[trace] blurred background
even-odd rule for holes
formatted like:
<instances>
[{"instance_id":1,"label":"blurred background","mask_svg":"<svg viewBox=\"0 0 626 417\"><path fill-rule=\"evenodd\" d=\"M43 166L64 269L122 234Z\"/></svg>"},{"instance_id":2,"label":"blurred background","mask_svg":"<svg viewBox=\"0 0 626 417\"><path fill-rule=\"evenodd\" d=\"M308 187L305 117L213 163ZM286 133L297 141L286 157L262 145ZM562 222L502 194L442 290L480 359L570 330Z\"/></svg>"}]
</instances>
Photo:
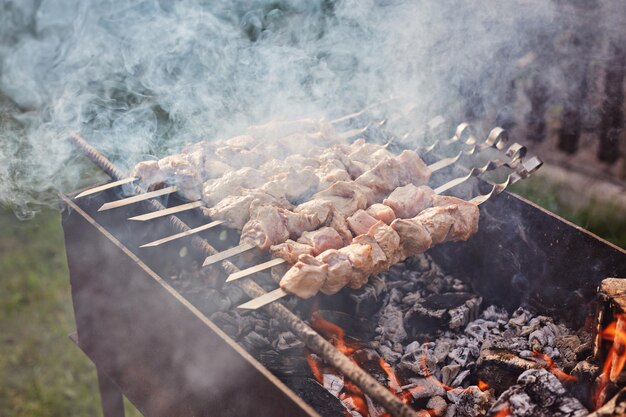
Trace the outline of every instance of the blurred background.
<instances>
[{"instance_id":1,"label":"blurred background","mask_svg":"<svg viewBox=\"0 0 626 417\"><path fill-rule=\"evenodd\" d=\"M105 179L64 143L68 132L80 131L125 168L149 155L163 156L199 139L228 135L249 124L274 117L323 116L326 109L335 114L347 113L397 93L409 91L416 104L410 109L389 109L403 114L397 129L412 129L441 114L449 129L464 120L472 123L480 135L497 125L508 129L512 140L523 144L547 163L534 177L515 186L512 191L619 246L626 248L626 141L624 137L626 54L626 2L609 0L482 2L480 8L443 0L435 6L406 4L401 1L244 1L222 2L188 1L0 1L0 300L0 416L92 416L101 414L94 368L67 337L74 327L64 246L56 195ZM128 415L139 415L128 403Z\"/></svg>"}]
</instances>

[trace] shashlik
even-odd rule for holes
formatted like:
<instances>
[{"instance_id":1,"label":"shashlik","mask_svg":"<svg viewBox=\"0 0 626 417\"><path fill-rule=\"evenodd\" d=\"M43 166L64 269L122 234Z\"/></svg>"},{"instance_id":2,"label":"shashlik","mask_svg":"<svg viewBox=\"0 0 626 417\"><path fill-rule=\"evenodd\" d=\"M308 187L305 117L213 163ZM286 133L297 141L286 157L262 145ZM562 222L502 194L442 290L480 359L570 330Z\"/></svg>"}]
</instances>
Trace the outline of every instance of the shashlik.
<instances>
[{"instance_id":1,"label":"shashlik","mask_svg":"<svg viewBox=\"0 0 626 417\"><path fill-rule=\"evenodd\" d=\"M373 224L365 234L356 235L351 244L338 249L328 249L316 256L306 253L299 255L297 260L280 281L281 288L302 298L309 298L321 291L326 294L334 294L346 285L352 288L359 288L367 282L369 276L382 272L394 264L425 251L434 245L449 241L466 240L478 230L479 211L477 205L457 198L432 195L432 207L426 208L414 217L407 219L396 218L388 225L380 220Z\"/></svg>"},{"instance_id":2,"label":"shashlik","mask_svg":"<svg viewBox=\"0 0 626 417\"><path fill-rule=\"evenodd\" d=\"M296 207L293 211L281 206L260 206L255 210L251 209L251 219L243 226L240 240L241 244L251 244L262 250L267 250L272 246L283 242L289 238L299 237L304 232L316 229L323 225L332 226L346 241L352 238L346 219L357 211L366 209L370 205L378 203L395 188L407 185L421 185L427 182L431 172L414 151L403 151L399 156L385 156L372 168L366 171L354 181L340 181L314 195L312 199ZM389 215L389 211L381 211L381 215Z\"/></svg>"},{"instance_id":3,"label":"shashlik","mask_svg":"<svg viewBox=\"0 0 626 417\"><path fill-rule=\"evenodd\" d=\"M139 178L143 187L149 189L164 183L176 185L179 193L186 199L195 200L200 198L201 189L200 184L208 180L222 177L226 174L241 168L256 168L273 159L283 159L296 153L302 156L314 156L323 152L326 146L343 143L343 141L330 124L322 120L305 119L291 122L274 122L249 128L249 134L220 141L203 141L184 147L180 154L171 155L157 161L144 161L137 164L131 172L131 176ZM302 133L296 133L297 129L302 129Z\"/></svg>"}]
</instances>

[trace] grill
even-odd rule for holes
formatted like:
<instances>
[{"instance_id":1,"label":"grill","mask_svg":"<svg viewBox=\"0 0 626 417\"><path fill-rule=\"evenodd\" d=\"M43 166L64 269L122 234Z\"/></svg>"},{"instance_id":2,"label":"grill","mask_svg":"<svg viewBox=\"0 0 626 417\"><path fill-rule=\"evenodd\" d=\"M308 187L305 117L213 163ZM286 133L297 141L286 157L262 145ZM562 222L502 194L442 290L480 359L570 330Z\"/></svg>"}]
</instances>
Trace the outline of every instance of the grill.
<instances>
[{"instance_id":1,"label":"grill","mask_svg":"<svg viewBox=\"0 0 626 417\"><path fill-rule=\"evenodd\" d=\"M264 289L249 278L238 281L236 286L222 287L224 276L221 267L230 275L240 269L227 259L217 266L201 269L204 258L234 245L239 238L234 231L216 228L164 244L152 250L141 249L140 245L205 224L206 220L195 210L153 220L149 225L126 221L129 217L164 208L153 199L114 210L99 212L101 205L120 199L114 188L83 199L73 200L74 195L61 195L64 205L63 221L77 329L73 339L94 363L98 372L105 416L123 416L121 392L146 416L205 415L243 416L252 414L278 416L314 415L327 416L343 415L345 409L338 399L317 383L311 373L294 364L292 370L272 366L254 357L208 317L217 310L228 311L249 298L265 294ZM626 252L609 244L521 198L503 192L481 205L481 223L478 233L467 242L445 244L429 250L429 255L451 275L462 277L485 302L498 304L512 310L528 300L538 313L556 317L578 327L596 314L597 287L604 278L626 276ZM341 353L295 313L311 308L311 302L289 300L287 304L273 303L264 308L263 313L303 341L308 349L337 370L393 416L419 415L373 377ZM123 174L77 135L72 140L87 156L115 180L124 178ZM480 193L487 195L494 190L492 185L473 176L455 190L455 194L467 198ZM354 315L354 305L343 293L319 300L323 307ZM452 166L445 175L468 173L462 167ZM522 290L517 284L521 276L524 282ZM177 204L172 196L169 205Z\"/></svg>"}]
</instances>

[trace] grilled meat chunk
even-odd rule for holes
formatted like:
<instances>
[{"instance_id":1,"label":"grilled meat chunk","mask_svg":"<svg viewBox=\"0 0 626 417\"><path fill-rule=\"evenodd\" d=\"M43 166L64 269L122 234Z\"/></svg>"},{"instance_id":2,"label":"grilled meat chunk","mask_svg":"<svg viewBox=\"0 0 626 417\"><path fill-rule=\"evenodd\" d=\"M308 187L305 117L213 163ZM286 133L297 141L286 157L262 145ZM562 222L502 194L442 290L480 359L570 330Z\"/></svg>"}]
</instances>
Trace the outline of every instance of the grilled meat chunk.
<instances>
[{"instance_id":1,"label":"grilled meat chunk","mask_svg":"<svg viewBox=\"0 0 626 417\"><path fill-rule=\"evenodd\" d=\"M429 186L416 186L412 184L408 184L404 186L396 188L387 198L383 200L383 204L391 208L398 218L411 218L415 216L424 209L432 205L432 199L434 192Z\"/></svg>"},{"instance_id":2,"label":"grilled meat chunk","mask_svg":"<svg viewBox=\"0 0 626 417\"><path fill-rule=\"evenodd\" d=\"M390 226L381 221L379 221L368 230L367 235L371 236L377 243L384 253L387 259L386 269L397 263L400 262L406 258L402 248L399 234Z\"/></svg>"},{"instance_id":3,"label":"grilled meat chunk","mask_svg":"<svg viewBox=\"0 0 626 417\"><path fill-rule=\"evenodd\" d=\"M354 238L352 242L356 244L367 245L371 246L372 250L371 254L373 267L370 275L375 275L379 273L388 269L389 265L387 258L382 248L374 238L368 234L364 234L358 236Z\"/></svg>"},{"instance_id":4,"label":"grilled meat chunk","mask_svg":"<svg viewBox=\"0 0 626 417\"><path fill-rule=\"evenodd\" d=\"M286 291L296 295L301 298L306 299L315 295L322 287L327 279L329 266L318 260L314 257L310 255L301 255L299 259L288 271L283 277L280 282L280 287Z\"/></svg>"},{"instance_id":5,"label":"grilled meat chunk","mask_svg":"<svg viewBox=\"0 0 626 417\"><path fill-rule=\"evenodd\" d=\"M310 197L318 189L320 181L314 170L310 168L291 169L273 177L261 187L261 190L277 197L284 197L293 202L301 201Z\"/></svg>"},{"instance_id":6,"label":"grilled meat chunk","mask_svg":"<svg viewBox=\"0 0 626 417\"><path fill-rule=\"evenodd\" d=\"M373 248L368 244L353 243L338 250L341 253L347 256L352 266L351 272L349 276L348 286L353 289L357 289L363 286L367 281L374 264L374 261L372 256Z\"/></svg>"},{"instance_id":7,"label":"grilled meat chunk","mask_svg":"<svg viewBox=\"0 0 626 417\"><path fill-rule=\"evenodd\" d=\"M281 258L292 264L296 262L299 256L303 254L307 254L315 256L330 249L337 249L344 246L343 240L337 231L329 227L324 227L310 232L304 232L297 242L290 239L282 243L272 246L270 249L273 255Z\"/></svg>"},{"instance_id":8,"label":"grilled meat chunk","mask_svg":"<svg viewBox=\"0 0 626 417\"><path fill-rule=\"evenodd\" d=\"M220 178L207 181L203 184L203 199L206 205L210 207L216 204L227 197L237 195L232 190L253 189L257 188L265 183L265 177L260 170L253 168L246 167L233 171L227 173Z\"/></svg>"},{"instance_id":9,"label":"grilled meat chunk","mask_svg":"<svg viewBox=\"0 0 626 417\"><path fill-rule=\"evenodd\" d=\"M354 181L358 184L366 187L372 191L368 196L368 206L380 201L393 190L399 187L407 184L422 185L426 183L430 177L430 171L426 165L415 152L406 150L397 156L387 156L384 158L371 169L367 171Z\"/></svg>"},{"instance_id":10,"label":"grilled meat chunk","mask_svg":"<svg viewBox=\"0 0 626 417\"><path fill-rule=\"evenodd\" d=\"M350 244L352 240L352 234L349 229L345 216L342 215L335 210L331 211L330 221L328 222L328 226L338 232L341 237L343 241L344 246Z\"/></svg>"},{"instance_id":11,"label":"grilled meat chunk","mask_svg":"<svg viewBox=\"0 0 626 417\"><path fill-rule=\"evenodd\" d=\"M396 214L394 212L392 208L384 204L377 203L370 206L365 211L371 216L377 220L383 221L387 224L391 224L396 218Z\"/></svg>"},{"instance_id":12,"label":"grilled meat chunk","mask_svg":"<svg viewBox=\"0 0 626 417\"><path fill-rule=\"evenodd\" d=\"M413 256L424 252L432 246L432 238L427 228L422 224L411 219L396 219L391 224L392 229L396 231L400 237L404 253L408 256Z\"/></svg>"},{"instance_id":13,"label":"grilled meat chunk","mask_svg":"<svg viewBox=\"0 0 626 417\"><path fill-rule=\"evenodd\" d=\"M313 198L321 202L327 202L331 204L334 209L344 216L350 216L359 209L363 209L367 207L367 197L366 190L361 187L356 187L353 182L339 181L328 188L315 194Z\"/></svg>"},{"instance_id":14,"label":"grilled meat chunk","mask_svg":"<svg viewBox=\"0 0 626 417\"><path fill-rule=\"evenodd\" d=\"M146 189L150 189L166 181L166 176L160 169L158 161L154 160L155 161L145 161L137 163L131 172L130 176L139 178L141 183Z\"/></svg>"},{"instance_id":15,"label":"grilled meat chunk","mask_svg":"<svg viewBox=\"0 0 626 417\"><path fill-rule=\"evenodd\" d=\"M253 244L262 250L269 250L271 246L278 242L283 242L289 238L289 232L279 212L275 207L267 206L261 206L256 209L253 217L243 227L240 240L243 243Z\"/></svg>"},{"instance_id":16,"label":"grilled meat chunk","mask_svg":"<svg viewBox=\"0 0 626 417\"><path fill-rule=\"evenodd\" d=\"M330 227L323 227L313 231L309 231L302 233L301 237L296 241L299 243L311 246L313 255L315 256L329 249L336 249L343 246L343 240L339 233L334 229Z\"/></svg>"},{"instance_id":17,"label":"grilled meat chunk","mask_svg":"<svg viewBox=\"0 0 626 417\"><path fill-rule=\"evenodd\" d=\"M442 207L455 206L456 210L452 212L454 217L454 222L445 241L465 241L478 231L478 225L480 212L477 205L471 202L458 198L450 196L434 196L433 203L433 210Z\"/></svg>"},{"instance_id":18,"label":"grilled meat chunk","mask_svg":"<svg viewBox=\"0 0 626 417\"><path fill-rule=\"evenodd\" d=\"M325 280L320 290L323 293L329 295L335 294L348 284L352 274L352 265L347 255L335 249L329 249L318 255L316 259L328 266L327 275Z\"/></svg>"},{"instance_id":19,"label":"grilled meat chunk","mask_svg":"<svg viewBox=\"0 0 626 417\"><path fill-rule=\"evenodd\" d=\"M239 229L241 230L245 224L251 217L251 211L254 207L263 206L281 207L290 208L292 207L289 202L284 199L279 199L261 191L257 190L249 190L238 195L228 196L212 207L203 210L206 214L215 220L223 220L227 222L230 227Z\"/></svg>"},{"instance_id":20,"label":"grilled meat chunk","mask_svg":"<svg viewBox=\"0 0 626 417\"><path fill-rule=\"evenodd\" d=\"M270 250L273 256L277 258L282 258L290 264L294 264L298 260L299 256L304 254L313 255L313 246L306 244L289 239L284 242L270 247Z\"/></svg>"},{"instance_id":21,"label":"grilled meat chunk","mask_svg":"<svg viewBox=\"0 0 626 417\"><path fill-rule=\"evenodd\" d=\"M191 201L197 200L201 198L201 187L202 179L198 170L189 160L188 155L180 154L166 157L158 161L159 168L165 177L165 181L172 185L176 186L179 194L184 198Z\"/></svg>"},{"instance_id":22,"label":"grilled meat chunk","mask_svg":"<svg viewBox=\"0 0 626 417\"><path fill-rule=\"evenodd\" d=\"M355 236L357 235L366 234L368 231L378 220L373 217L368 213L364 210L357 210L353 215L347 218L347 222L351 231L352 231Z\"/></svg>"}]
</instances>

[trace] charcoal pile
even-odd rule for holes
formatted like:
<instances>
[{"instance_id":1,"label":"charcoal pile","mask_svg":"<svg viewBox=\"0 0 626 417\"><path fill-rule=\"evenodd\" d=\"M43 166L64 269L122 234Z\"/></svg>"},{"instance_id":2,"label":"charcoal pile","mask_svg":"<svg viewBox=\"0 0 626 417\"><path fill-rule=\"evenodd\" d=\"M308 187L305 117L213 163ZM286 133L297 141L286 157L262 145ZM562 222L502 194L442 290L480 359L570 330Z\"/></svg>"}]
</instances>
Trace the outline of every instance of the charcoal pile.
<instances>
[{"instance_id":1,"label":"charcoal pile","mask_svg":"<svg viewBox=\"0 0 626 417\"><path fill-rule=\"evenodd\" d=\"M485 306L482 299L462 279L445 274L430 256L424 254L395 265L387 272L375 276L361 289L347 293L348 307L343 311L332 310L329 306L311 307L311 303L303 301L291 304L302 315L309 315L311 325L398 396L418 410L425 410L433 416L468 416L495 415L505 409L513 416L549 415L570 416L586 415L587 409L569 391L577 378L569 374L592 353L591 333L585 330L575 331L549 317L534 314L529 308L521 307L511 313L494 305ZM338 397L353 416L382 416L386 412L314 355L308 355L302 342L260 311L246 313L223 311L212 314L211 319L270 369L280 375L313 375L333 396ZM327 305L334 306L336 300L328 299Z\"/></svg>"}]
</instances>

